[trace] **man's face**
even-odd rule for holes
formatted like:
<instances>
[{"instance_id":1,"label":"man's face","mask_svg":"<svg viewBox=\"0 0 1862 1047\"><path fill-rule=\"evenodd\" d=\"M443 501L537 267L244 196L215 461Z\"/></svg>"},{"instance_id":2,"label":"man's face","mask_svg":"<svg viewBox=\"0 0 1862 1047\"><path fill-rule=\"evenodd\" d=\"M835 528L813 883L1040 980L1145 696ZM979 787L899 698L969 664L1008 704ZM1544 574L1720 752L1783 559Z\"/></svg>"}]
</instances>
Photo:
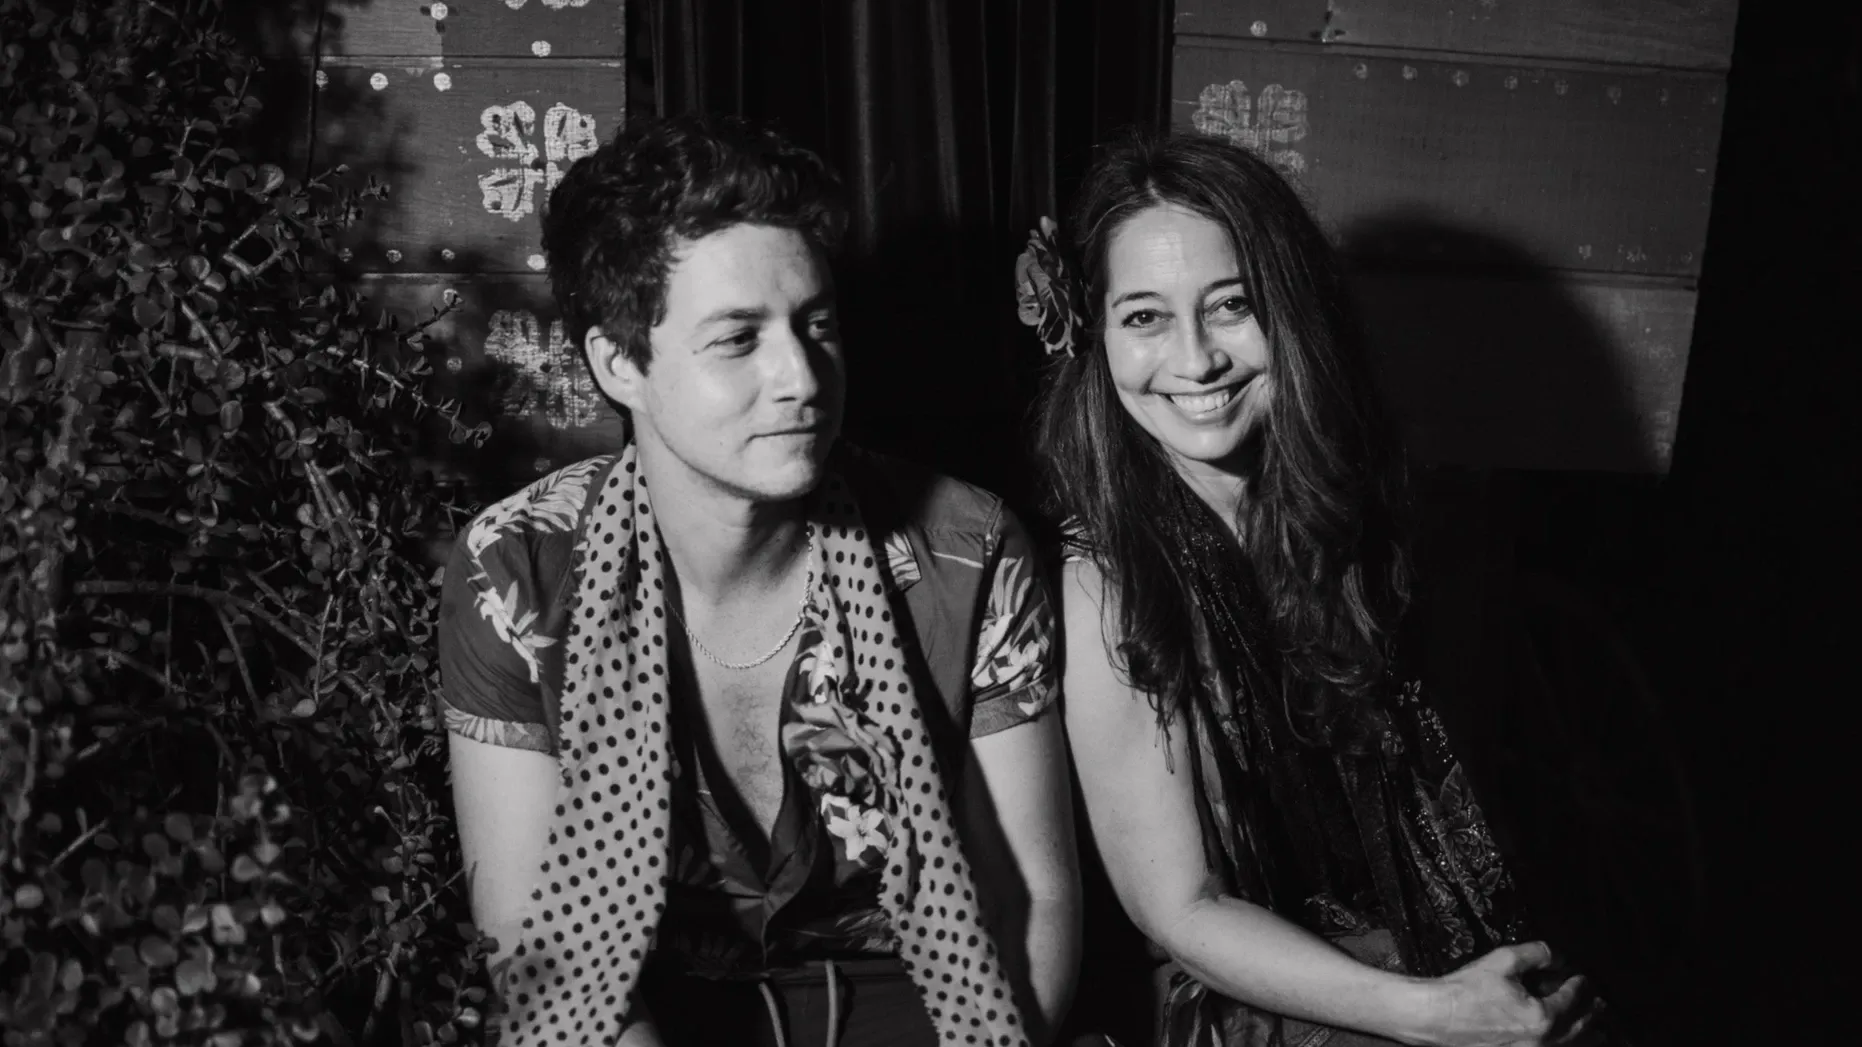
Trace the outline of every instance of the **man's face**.
<instances>
[{"instance_id":1,"label":"man's face","mask_svg":"<svg viewBox=\"0 0 1862 1047\"><path fill-rule=\"evenodd\" d=\"M698 482L756 502L784 501L805 495L818 485L843 417L844 368L830 274L815 248L795 230L742 223L691 241L677 242L667 282L664 320L650 331L651 359L643 373L604 338L590 343L598 379L609 396L628 407L643 452L656 443Z\"/></svg>"}]
</instances>

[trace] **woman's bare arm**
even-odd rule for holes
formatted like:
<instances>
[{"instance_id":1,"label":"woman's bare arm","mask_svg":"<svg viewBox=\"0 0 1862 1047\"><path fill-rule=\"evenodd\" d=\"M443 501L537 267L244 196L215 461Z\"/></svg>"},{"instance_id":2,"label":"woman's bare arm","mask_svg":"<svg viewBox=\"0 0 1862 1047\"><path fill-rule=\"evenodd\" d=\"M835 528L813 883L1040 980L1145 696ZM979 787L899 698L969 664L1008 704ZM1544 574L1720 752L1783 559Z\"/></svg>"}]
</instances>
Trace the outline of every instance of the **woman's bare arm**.
<instances>
[{"instance_id":1,"label":"woman's bare arm","mask_svg":"<svg viewBox=\"0 0 1862 1047\"><path fill-rule=\"evenodd\" d=\"M1063 573L1062 602L1066 658L1064 684L1066 723L1091 826L1115 891L1138 927L1205 985L1222 994L1283 1015L1369 1032L1408 1043L1457 1045L1536 1043L1550 1025L1548 1014L1559 1001L1535 1001L1510 979L1517 969L1537 962L1541 947L1515 947L1443 980L1414 978L1373 968L1263 907L1224 894L1207 864L1190 776L1187 726L1179 719L1163 737L1148 698L1131 687L1107 651L1105 597L1101 573L1089 563L1074 562Z\"/></svg>"}]
</instances>

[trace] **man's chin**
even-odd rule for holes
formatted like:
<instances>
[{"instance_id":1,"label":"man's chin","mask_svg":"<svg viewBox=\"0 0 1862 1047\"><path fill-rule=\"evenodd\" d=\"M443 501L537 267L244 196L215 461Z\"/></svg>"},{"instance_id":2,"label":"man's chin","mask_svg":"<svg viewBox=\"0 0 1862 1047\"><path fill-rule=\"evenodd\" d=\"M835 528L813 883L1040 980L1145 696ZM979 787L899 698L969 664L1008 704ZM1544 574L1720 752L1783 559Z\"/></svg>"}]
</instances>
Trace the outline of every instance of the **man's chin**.
<instances>
[{"instance_id":1,"label":"man's chin","mask_svg":"<svg viewBox=\"0 0 1862 1047\"><path fill-rule=\"evenodd\" d=\"M805 448L797 448L794 453L777 456L774 460L756 463L749 475L743 477L745 489L761 501L784 501L802 498L816 490L827 476L829 459L834 443L833 438L824 438Z\"/></svg>"}]
</instances>

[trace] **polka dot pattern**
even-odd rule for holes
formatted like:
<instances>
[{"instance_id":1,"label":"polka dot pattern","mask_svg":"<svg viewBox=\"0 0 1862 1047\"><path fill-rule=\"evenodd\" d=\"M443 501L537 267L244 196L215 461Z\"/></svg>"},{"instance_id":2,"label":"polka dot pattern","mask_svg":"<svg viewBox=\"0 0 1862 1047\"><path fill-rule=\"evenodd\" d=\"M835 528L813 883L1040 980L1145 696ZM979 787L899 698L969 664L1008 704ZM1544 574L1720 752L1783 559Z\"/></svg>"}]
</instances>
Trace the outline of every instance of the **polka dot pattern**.
<instances>
[{"instance_id":1,"label":"polka dot pattern","mask_svg":"<svg viewBox=\"0 0 1862 1047\"><path fill-rule=\"evenodd\" d=\"M560 759L565 801L554 811L547 851L503 991L506 1042L517 1045L612 1044L626 1027L635 984L666 904L673 762L670 746L665 583L669 568L631 445L598 483L578 549L575 614L566 640ZM1024 1047L1027 1042L991 937L974 910L975 886L957 838L951 806L903 659L873 543L847 486L837 477L829 479L814 521L826 570L819 573L814 605L826 620L820 670L838 677L827 693L873 742L868 752L884 788L889 847L880 896L902 943L902 958L944 1043Z\"/></svg>"}]
</instances>

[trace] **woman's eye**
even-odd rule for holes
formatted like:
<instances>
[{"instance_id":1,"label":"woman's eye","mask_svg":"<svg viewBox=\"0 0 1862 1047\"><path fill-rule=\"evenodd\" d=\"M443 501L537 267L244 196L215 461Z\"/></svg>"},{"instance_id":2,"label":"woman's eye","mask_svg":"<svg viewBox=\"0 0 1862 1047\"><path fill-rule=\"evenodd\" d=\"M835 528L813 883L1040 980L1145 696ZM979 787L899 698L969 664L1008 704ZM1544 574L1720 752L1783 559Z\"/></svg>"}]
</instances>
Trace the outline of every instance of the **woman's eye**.
<instances>
[{"instance_id":1,"label":"woman's eye","mask_svg":"<svg viewBox=\"0 0 1862 1047\"><path fill-rule=\"evenodd\" d=\"M1122 322L1122 326L1130 328L1139 328L1152 326L1161 319L1161 314L1153 310L1137 310L1127 315Z\"/></svg>"},{"instance_id":2,"label":"woman's eye","mask_svg":"<svg viewBox=\"0 0 1862 1047\"><path fill-rule=\"evenodd\" d=\"M822 316L810 320L808 327L809 332L812 337L825 340L834 338L838 332L837 324L834 318L830 316Z\"/></svg>"},{"instance_id":3,"label":"woman's eye","mask_svg":"<svg viewBox=\"0 0 1862 1047\"><path fill-rule=\"evenodd\" d=\"M721 347L737 352L745 351L754 346L757 336L756 330L746 329L726 336L715 343Z\"/></svg>"},{"instance_id":4,"label":"woman's eye","mask_svg":"<svg viewBox=\"0 0 1862 1047\"><path fill-rule=\"evenodd\" d=\"M1244 318L1252 314L1251 303L1244 297L1237 295L1225 298L1216 304L1214 310L1218 315L1232 319Z\"/></svg>"}]
</instances>

